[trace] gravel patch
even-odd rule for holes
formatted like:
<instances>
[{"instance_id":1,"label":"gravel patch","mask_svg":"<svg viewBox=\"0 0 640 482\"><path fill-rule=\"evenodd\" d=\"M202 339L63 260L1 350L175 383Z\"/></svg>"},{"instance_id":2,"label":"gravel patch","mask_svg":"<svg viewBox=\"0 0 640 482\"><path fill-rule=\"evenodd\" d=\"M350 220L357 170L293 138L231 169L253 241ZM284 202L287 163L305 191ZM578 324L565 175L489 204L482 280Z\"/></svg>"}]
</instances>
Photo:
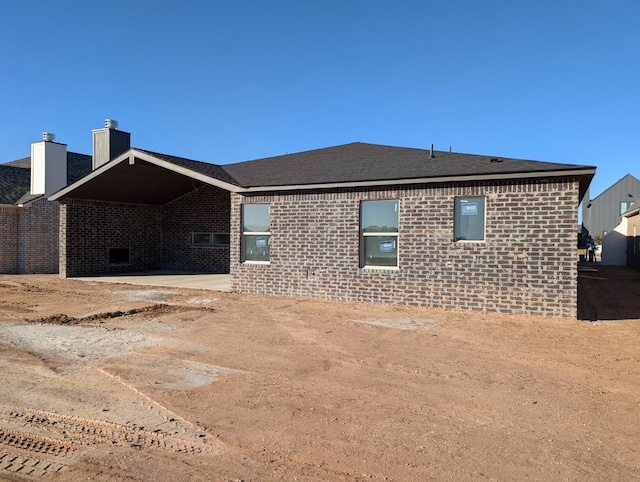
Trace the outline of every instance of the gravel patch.
<instances>
[{"instance_id":1,"label":"gravel patch","mask_svg":"<svg viewBox=\"0 0 640 482\"><path fill-rule=\"evenodd\" d=\"M174 298L175 296L181 294L177 291L173 290L123 290L121 291L113 291L113 293L122 296L123 299L130 301L142 301L165 302Z\"/></svg>"},{"instance_id":2,"label":"gravel patch","mask_svg":"<svg viewBox=\"0 0 640 482\"><path fill-rule=\"evenodd\" d=\"M354 320L361 323L365 323L378 326L403 330L421 330L434 328L436 325L435 320L429 319L402 318L398 319L387 319L367 318L369 319Z\"/></svg>"},{"instance_id":3,"label":"gravel patch","mask_svg":"<svg viewBox=\"0 0 640 482\"><path fill-rule=\"evenodd\" d=\"M99 360L123 356L143 347L158 345L158 340L133 330L121 330L107 329L103 327L73 326L31 324L0 325L0 338L18 347L35 354L47 355L70 360Z\"/></svg>"}]
</instances>

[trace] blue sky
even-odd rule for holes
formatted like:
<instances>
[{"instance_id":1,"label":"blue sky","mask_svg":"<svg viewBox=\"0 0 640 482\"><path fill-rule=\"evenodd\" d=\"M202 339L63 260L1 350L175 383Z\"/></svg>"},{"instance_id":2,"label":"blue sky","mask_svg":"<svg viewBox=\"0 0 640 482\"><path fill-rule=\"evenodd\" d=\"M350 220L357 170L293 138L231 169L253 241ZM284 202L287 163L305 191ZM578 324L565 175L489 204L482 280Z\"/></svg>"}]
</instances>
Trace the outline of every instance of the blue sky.
<instances>
[{"instance_id":1,"label":"blue sky","mask_svg":"<svg viewBox=\"0 0 640 482\"><path fill-rule=\"evenodd\" d=\"M102 127L106 118L117 119L120 129L131 132L133 146L209 162L224 164L358 141L428 149L433 142L436 149L519 158L594 165L599 167L591 189L592 198L629 172L640 178L637 156L640 110L640 3L636 0L495 1L459 0L335 1L197 0L180 2L159 0L112 1L60 0L56 2L24 0L4 3L0 17L0 163L28 156L31 142L40 140L43 131L51 132L73 152L91 153L91 130Z\"/></svg>"}]
</instances>

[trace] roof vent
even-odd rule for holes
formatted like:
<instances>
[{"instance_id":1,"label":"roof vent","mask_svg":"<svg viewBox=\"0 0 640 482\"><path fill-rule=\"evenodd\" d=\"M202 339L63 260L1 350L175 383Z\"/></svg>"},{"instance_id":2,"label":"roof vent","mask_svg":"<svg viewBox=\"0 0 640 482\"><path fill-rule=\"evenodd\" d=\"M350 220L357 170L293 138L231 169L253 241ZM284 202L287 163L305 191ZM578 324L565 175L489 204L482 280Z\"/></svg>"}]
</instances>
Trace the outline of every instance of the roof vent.
<instances>
[{"instance_id":1,"label":"roof vent","mask_svg":"<svg viewBox=\"0 0 640 482\"><path fill-rule=\"evenodd\" d=\"M432 144L431 143L430 152L429 158L434 158L434 145Z\"/></svg>"},{"instance_id":2,"label":"roof vent","mask_svg":"<svg viewBox=\"0 0 640 482\"><path fill-rule=\"evenodd\" d=\"M491 160L490 158L490 163L499 163L503 162L503 159L493 158Z\"/></svg>"},{"instance_id":3,"label":"roof vent","mask_svg":"<svg viewBox=\"0 0 640 482\"><path fill-rule=\"evenodd\" d=\"M105 128L114 129L118 129L118 122L115 120L110 119L106 119L105 122Z\"/></svg>"},{"instance_id":4,"label":"roof vent","mask_svg":"<svg viewBox=\"0 0 640 482\"><path fill-rule=\"evenodd\" d=\"M43 135L43 141L50 142L54 142L55 140L55 134L46 132L44 132Z\"/></svg>"}]
</instances>

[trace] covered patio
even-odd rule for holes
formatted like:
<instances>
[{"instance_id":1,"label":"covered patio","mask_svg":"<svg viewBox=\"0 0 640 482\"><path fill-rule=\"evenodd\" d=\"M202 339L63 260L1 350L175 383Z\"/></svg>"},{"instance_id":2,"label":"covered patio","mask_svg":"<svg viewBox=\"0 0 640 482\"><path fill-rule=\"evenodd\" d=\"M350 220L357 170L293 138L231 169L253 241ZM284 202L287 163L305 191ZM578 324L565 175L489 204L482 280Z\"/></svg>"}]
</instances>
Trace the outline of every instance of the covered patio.
<instances>
[{"instance_id":1,"label":"covered patio","mask_svg":"<svg viewBox=\"0 0 640 482\"><path fill-rule=\"evenodd\" d=\"M219 166L135 149L131 149L112 161L99 167L77 182L56 193L51 199L60 201L60 275L68 278L107 276L116 278L121 282L133 273L153 281L146 273L178 273L182 276L229 273L230 253L230 190L237 188L225 180L220 180Z\"/></svg>"}]
</instances>

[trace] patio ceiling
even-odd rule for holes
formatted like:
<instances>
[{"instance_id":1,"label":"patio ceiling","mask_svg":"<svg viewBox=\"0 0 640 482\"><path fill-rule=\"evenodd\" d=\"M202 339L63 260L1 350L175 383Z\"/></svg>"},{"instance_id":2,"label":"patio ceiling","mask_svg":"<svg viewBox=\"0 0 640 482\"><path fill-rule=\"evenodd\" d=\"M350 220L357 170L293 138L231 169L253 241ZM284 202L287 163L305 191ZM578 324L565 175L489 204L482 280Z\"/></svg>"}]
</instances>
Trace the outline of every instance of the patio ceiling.
<instances>
[{"instance_id":1,"label":"patio ceiling","mask_svg":"<svg viewBox=\"0 0 640 482\"><path fill-rule=\"evenodd\" d=\"M135 157L134 163L126 162L121 162L105 171L100 175L86 181L72 190L71 197L92 200L129 203L138 204L163 205L203 186L204 182L153 164Z\"/></svg>"}]
</instances>

